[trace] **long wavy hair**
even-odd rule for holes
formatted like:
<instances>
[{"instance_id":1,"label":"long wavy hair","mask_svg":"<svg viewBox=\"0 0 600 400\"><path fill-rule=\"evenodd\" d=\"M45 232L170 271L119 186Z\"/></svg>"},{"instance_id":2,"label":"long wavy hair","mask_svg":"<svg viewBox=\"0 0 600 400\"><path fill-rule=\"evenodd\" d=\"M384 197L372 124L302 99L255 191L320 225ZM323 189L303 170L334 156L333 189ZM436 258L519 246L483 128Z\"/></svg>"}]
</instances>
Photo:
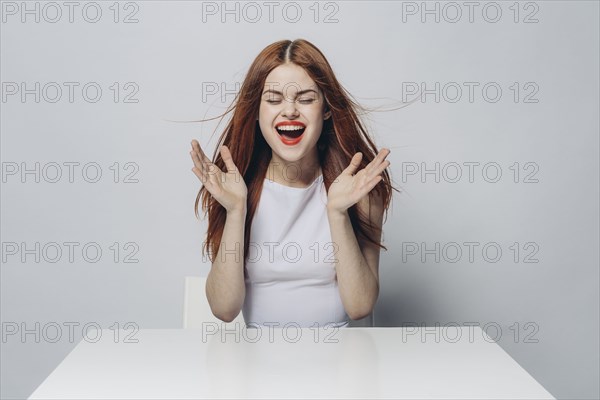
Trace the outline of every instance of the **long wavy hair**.
<instances>
[{"instance_id":1,"label":"long wavy hair","mask_svg":"<svg viewBox=\"0 0 600 400\"><path fill-rule=\"evenodd\" d=\"M257 119L261 96L267 76L275 68L285 63L292 63L302 67L321 90L324 96L326 109L331 110L331 117L324 121L322 132L317 144L319 160L327 192L331 184L349 164L355 153L362 152L363 156L358 171L374 159L378 152L359 118L358 112L364 110L337 80L329 63L318 48L304 39L278 41L264 48L252 63L232 104L221 117L233 111L233 115L221 136L211 161L222 170L227 171L219 150L223 144L229 148L234 162L243 177L248 190L244 240L244 261L248 255L252 222L259 202L263 184L272 155L272 150L263 137ZM198 205L201 200L205 217L208 212L208 227L203 249L203 256L208 248L211 263L215 261L223 233L226 217L226 210L203 185L196 198L194 209L198 218ZM357 240L367 241L387 250L385 246L372 239L382 231L371 224L368 215L361 213L356 204L347 210ZM391 184L390 176L387 169L382 172L383 178L369 194L372 200L375 192L383 199L386 218L392 195L392 189L398 191Z\"/></svg>"}]
</instances>

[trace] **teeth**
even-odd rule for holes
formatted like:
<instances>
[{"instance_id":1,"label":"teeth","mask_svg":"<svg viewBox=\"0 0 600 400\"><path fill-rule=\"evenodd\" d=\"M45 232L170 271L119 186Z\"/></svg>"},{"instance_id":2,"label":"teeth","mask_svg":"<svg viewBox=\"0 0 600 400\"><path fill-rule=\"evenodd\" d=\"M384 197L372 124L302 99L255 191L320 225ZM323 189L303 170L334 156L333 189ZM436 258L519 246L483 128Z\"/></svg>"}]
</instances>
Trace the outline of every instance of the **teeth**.
<instances>
[{"instance_id":1,"label":"teeth","mask_svg":"<svg viewBox=\"0 0 600 400\"><path fill-rule=\"evenodd\" d=\"M283 125L277 127L278 130L287 131L292 131L304 129L306 127L300 126L287 125Z\"/></svg>"}]
</instances>

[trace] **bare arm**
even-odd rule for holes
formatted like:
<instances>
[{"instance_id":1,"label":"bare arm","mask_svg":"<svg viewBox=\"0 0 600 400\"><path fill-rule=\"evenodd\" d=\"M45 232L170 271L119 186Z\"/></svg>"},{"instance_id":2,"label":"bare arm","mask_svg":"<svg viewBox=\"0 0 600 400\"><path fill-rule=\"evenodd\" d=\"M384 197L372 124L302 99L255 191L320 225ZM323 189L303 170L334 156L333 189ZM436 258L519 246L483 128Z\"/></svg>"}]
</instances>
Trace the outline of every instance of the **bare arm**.
<instances>
[{"instance_id":1,"label":"bare arm","mask_svg":"<svg viewBox=\"0 0 600 400\"><path fill-rule=\"evenodd\" d=\"M206 294L213 314L218 318L226 322L230 322L237 317L243 305L245 297L244 266L243 254L244 250L244 233L246 209L228 211L221 242L206 281Z\"/></svg>"},{"instance_id":2,"label":"bare arm","mask_svg":"<svg viewBox=\"0 0 600 400\"><path fill-rule=\"evenodd\" d=\"M197 141L193 139L191 155L195 166L192 170L210 193L226 210L226 220L221 240L216 250L216 254L206 281L206 294L211 310L216 317L226 322L230 322L240 313L245 297L244 266L244 238L246 211L247 188L242 176L234 163L230 152L227 146L221 146L221 155L227 171L223 172L205 155Z\"/></svg>"},{"instance_id":3,"label":"bare arm","mask_svg":"<svg viewBox=\"0 0 600 400\"><path fill-rule=\"evenodd\" d=\"M354 233L347 209L354 204L368 217L371 224L376 227L379 234L373 240L380 242L384 207L383 199L375 193L372 200L369 195L371 191L383 178L380 174L391 164L386 158L389 153L389 149L382 149L376 157L362 170L358 171L363 153L356 153L353 157L350 164L336 179L329 187L327 210L332 239L337 248L335 267L341 299L348 316L354 320L360 319L371 313L377 300L379 292L379 276L378 272L379 256L379 247L366 241L359 243Z\"/></svg>"},{"instance_id":4,"label":"bare arm","mask_svg":"<svg viewBox=\"0 0 600 400\"><path fill-rule=\"evenodd\" d=\"M379 262L380 248L368 242L359 242L354 233L348 213L332 210L328 211L332 241L337 245L336 262L335 266L341 299L348 316L354 320L364 318L372 312L377 300L379 292ZM383 210L383 203L378 196L373 205L369 205L368 196L358 206L367 213L372 224L379 228L382 228ZM378 235L374 240L379 242L382 235Z\"/></svg>"}]
</instances>

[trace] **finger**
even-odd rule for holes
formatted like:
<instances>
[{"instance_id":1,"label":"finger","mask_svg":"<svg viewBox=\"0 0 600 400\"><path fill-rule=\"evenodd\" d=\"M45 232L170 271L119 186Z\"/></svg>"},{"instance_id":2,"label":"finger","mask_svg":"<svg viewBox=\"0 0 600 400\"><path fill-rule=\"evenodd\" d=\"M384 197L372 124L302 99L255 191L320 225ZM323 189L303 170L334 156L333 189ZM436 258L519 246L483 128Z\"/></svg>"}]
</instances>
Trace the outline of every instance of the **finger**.
<instances>
[{"instance_id":1,"label":"finger","mask_svg":"<svg viewBox=\"0 0 600 400\"><path fill-rule=\"evenodd\" d=\"M375 177L371 185L372 185L370 190L369 191L369 192L384 178L380 175L379 175Z\"/></svg>"},{"instance_id":2,"label":"finger","mask_svg":"<svg viewBox=\"0 0 600 400\"><path fill-rule=\"evenodd\" d=\"M198 168L194 167L191 170L198 178L204 185L206 182L206 178L201 172Z\"/></svg>"},{"instance_id":3,"label":"finger","mask_svg":"<svg viewBox=\"0 0 600 400\"><path fill-rule=\"evenodd\" d=\"M369 194L375 187L383 178L380 174L371 179L364 185L362 187L360 191L359 199L361 199Z\"/></svg>"},{"instance_id":4,"label":"finger","mask_svg":"<svg viewBox=\"0 0 600 400\"><path fill-rule=\"evenodd\" d=\"M389 160L385 160L371 173L375 176L381 176L381 175L385 169L389 167L390 163L390 161Z\"/></svg>"},{"instance_id":5,"label":"finger","mask_svg":"<svg viewBox=\"0 0 600 400\"><path fill-rule=\"evenodd\" d=\"M228 172L236 172L237 168L234 162L230 151L227 146L223 145L221 148L221 155L222 157Z\"/></svg>"},{"instance_id":6,"label":"finger","mask_svg":"<svg viewBox=\"0 0 600 400\"><path fill-rule=\"evenodd\" d=\"M200 169L203 173L209 176L213 176L220 177L221 175L220 173L221 171L204 153L199 145L198 141L192 140L192 146L196 149L192 151L196 167Z\"/></svg>"},{"instance_id":7,"label":"finger","mask_svg":"<svg viewBox=\"0 0 600 400\"><path fill-rule=\"evenodd\" d=\"M374 169L378 168L380 165L390 153L390 149L383 148L377 155L365 168L365 169L367 173L371 173Z\"/></svg>"},{"instance_id":8,"label":"finger","mask_svg":"<svg viewBox=\"0 0 600 400\"><path fill-rule=\"evenodd\" d=\"M363 195L365 195L371 192L380 181L384 179L383 178L381 175L377 175L368 181L369 182L365 185L363 190L365 190Z\"/></svg>"},{"instance_id":9,"label":"finger","mask_svg":"<svg viewBox=\"0 0 600 400\"><path fill-rule=\"evenodd\" d=\"M194 168L193 166L192 170L201 181L202 183L206 183L208 177L205 171L203 163L198 159L197 153L191 151L190 154L194 163Z\"/></svg>"},{"instance_id":10,"label":"finger","mask_svg":"<svg viewBox=\"0 0 600 400\"><path fill-rule=\"evenodd\" d=\"M206 173L207 166L211 163L210 159L205 155L201 148L199 144L196 140L192 140L191 144L192 146L192 150L190 153L195 165L202 173Z\"/></svg>"},{"instance_id":11,"label":"finger","mask_svg":"<svg viewBox=\"0 0 600 400\"><path fill-rule=\"evenodd\" d=\"M196 140L192 140L192 142L191 142L193 150L199 154L199 158L205 163L209 163L211 161L205 154L201 148L199 144Z\"/></svg>"},{"instance_id":12,"label":"finger","mask_svg":"<svg viewBox=\"0 0 600 400\"><path fill-rule=\"evenodd\" d=\"M358 151L352 158L350 162L350 165L342 172L349 175L353 175L356 171L360 165L360 162L362 158L362 153Z\"/></svg>"},{"instance_id":13,"label":"finger","mask_svg":"<svg viewBox=\"0 0 600 400\"><path fill-rule=\"evenodd\" d=\"M204 184L211 181L210 178L215 176L215 178L219 176L220 169L209 160L205 161L201 161L197 152L191 151L190 153L194 162L195 166L200 172L202 177L201 180Z\"/></svg>"},{"instance_id":14,"label":"finger","mask_svg":"<svg viewBox=\"0 0 600 400\"><path fill-rule=\"evenodd\" d=\"M190 155L194 163L195 167L201 171L202 173L206 173L205 168L206 170L207 165L208 164L206 164L200 160L199 155L196 151L192 150L191 152L190 150Z\"/></svg>"}]
</instances>

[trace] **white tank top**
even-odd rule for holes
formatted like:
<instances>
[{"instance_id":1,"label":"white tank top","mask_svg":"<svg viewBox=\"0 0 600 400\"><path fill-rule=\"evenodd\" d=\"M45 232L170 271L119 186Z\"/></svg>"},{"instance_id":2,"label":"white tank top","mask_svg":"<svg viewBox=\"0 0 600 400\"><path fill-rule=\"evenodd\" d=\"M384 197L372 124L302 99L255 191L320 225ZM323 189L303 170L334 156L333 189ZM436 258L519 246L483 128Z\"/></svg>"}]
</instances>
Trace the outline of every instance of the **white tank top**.
<instances>
[{"instance_id":1,"label":"white tank top","mask_svg":"<svg viewBox=\"0 0 600 400\"><path fill-rule=\"evenodd\" d=\"M320 327L327 325L342 327L348 326L349 318L342 304L337 282L334 260L336 252L332 243L329 223L326 210L327 195L322 173L306 188L295 188L283 185L265 178L260 200L253 219L248 257L245 262L248 274L245 280L246 294L242 311L246 326L267 325L281 328L285 326Z\"/></svg>"}]
</instances>

